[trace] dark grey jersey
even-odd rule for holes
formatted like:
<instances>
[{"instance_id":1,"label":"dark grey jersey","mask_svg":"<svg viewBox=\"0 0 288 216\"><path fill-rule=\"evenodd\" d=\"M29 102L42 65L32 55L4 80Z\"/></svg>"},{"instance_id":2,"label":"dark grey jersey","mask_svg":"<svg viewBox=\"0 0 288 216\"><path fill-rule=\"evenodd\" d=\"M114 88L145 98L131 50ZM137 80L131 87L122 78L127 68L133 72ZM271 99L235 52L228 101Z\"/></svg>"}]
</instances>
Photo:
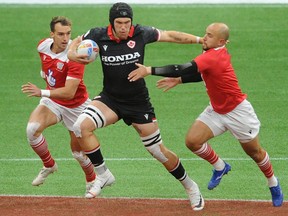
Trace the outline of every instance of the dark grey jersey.
<instances>
[{"instance_id":1,"label":"dark grey jersey","mask_svg":"<svg viewBox=\"0 0 288 216\"><path fill-rule=\"evenodd\" d=\"M83 39L92 39L99 45L103 73L104 77L103 84L103 92L118 101L137 103L147 101L149 101L149 96L144 79L141 79L135 82L129 82L127 78L129 73L136 68L135 63L143 64L144 59L145 47L146 44L157 41L159 36L159 30L151 27L136 25L132 26L127 40L118 40L113 37L111 24L107 27L101 28L97 27L90 30L83 36Z\"/></svg>"}]
</instances>

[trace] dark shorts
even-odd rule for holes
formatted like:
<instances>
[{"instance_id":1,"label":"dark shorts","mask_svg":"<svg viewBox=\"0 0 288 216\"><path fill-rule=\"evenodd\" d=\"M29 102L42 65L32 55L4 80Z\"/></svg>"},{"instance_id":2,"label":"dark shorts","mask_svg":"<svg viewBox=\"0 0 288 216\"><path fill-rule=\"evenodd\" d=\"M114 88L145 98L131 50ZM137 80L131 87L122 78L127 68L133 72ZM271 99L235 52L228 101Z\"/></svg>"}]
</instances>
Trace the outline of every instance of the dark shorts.
<instances>
[{"instance_id":1,"label":"dark shorts","mask_svg":"<svg viewBox=\"0 0 288 216\"><path fill-rule=\"evenodd\" d=\"M156 117L154 111L154 109L152 105L148 99L144 101L132 101L118 100L102 92L92 100L96 100L100 101L106 105L118 115L119 119L123 119L123 120L127 125L131 125L132 123L143 124L150 123L156 121Z\"/></svg>"}]
</instances>

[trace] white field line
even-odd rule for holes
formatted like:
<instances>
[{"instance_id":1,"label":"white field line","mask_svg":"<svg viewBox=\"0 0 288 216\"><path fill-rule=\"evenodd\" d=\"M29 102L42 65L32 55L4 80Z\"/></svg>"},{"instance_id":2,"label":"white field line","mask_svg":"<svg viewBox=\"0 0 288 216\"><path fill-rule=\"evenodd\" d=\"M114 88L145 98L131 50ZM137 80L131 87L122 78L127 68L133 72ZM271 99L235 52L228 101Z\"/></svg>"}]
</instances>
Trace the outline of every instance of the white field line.
<instances>
[{"instance_id":1,"label":"white field line","mask_svg":"<svg viewBox=\"0 0 288 216\"><path fill-rule=\"evenodd\" d=\"M58 198L72 198L79 199L84 197L78 196L55 196L33 195L23 195L0 194L0 198L3 197L37 197ZM187 200L184 198L147 198L135 197L131 198L127 197L113 197L107 198L103 197L100 199L138 199L159 200ZM153 158L108 158L104 160L117 161L149 161L156 160ZM23 161L38 161L41 159L35 158L9 158L3 159L3 157L0 161L10 162ZM257 200L237 199L209 199L207 200L214 201L239 201L264 202L272 202L269 200ZM224 160L231 161L249 161L253 159L248 158L223 158ZM189 160L193 161L204 160L200 158L183 158L180 160L185 161L183 160L189 161ZM75 159L71 158L57 158L54 160L61 161L71 161ZM270 158L271 160L276 161L284 161L288 160L288 158Z\"/></svg>"},{"instance_id":2,"label":"white field line","mask_svg":"<svg viewBox=\"0 0 288 216\"><path fill-rule=\"evenodd\" d=\"M156 160L153 158L105 158L106 161L151 161ZM37 158L0 158L0 163L1 161L6 162L25 161L29 162L30 161L38 161L41 159ZM252 159L248 157L246 158L223 158L223 160L228 161L251 161ZM180 158L181 161L199 161L204 159L198 158ZM275 161L288 161L288 157L283 157L285 158L270 158L270 160ZM54 158L55 160L60 161L71 161L75 159L71 157L72 158Z\"/></svg>"}]
</instances>

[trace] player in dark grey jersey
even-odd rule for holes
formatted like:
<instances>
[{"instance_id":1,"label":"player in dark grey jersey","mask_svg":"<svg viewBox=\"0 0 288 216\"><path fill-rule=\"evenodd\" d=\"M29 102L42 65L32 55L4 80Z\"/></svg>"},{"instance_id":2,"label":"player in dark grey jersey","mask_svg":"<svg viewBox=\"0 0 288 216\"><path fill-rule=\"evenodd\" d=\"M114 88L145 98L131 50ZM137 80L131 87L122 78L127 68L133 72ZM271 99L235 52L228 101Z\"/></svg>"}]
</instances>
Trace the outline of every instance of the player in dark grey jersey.
<instances>
[{"instance_id":1,"label":"player in dark grey jersey","mask_svg":"<svg viewBox=\"0 0 288 216\"><path fill-rule=\"evenodd\" d=\"M83 149L94 165L97 176L86 197L91 198L98 196L100 194L103 187L112 185L115 180L114 176L106 166L100 150L100 145L93 131L99 128L107 126L115 123L121 119L128 125L132 125L138 133L144 146L153 157L163 164L166 169L183 185L189 197L191 205L193 210L202 210L204 206L204 200L196 183L188 176L177 155L165 147L161 138L160 132L152 104L151 105L149 95L144 78L134 82L129 82L127 74L136 69L135 63L143 63L146 44L157 42L192 43L202 43L202 38L193 35L175 31L161 31L156 28L138 25L132 25L133 15L132 7L125 3L120 2L114 4L110 10L109 17L110 25L107 27L98 27L90 29L87 33L78 38L74 39L69 51L68 57L72 60L85 64L91 63L84 58L87 56L76 54L76 49L81 40L86 39L92 39L98 44L100 51L100 55L104 77L102 92L97 96L93 100L79 117L74 126L76 136Z\"/></svg>"}]
</instances>

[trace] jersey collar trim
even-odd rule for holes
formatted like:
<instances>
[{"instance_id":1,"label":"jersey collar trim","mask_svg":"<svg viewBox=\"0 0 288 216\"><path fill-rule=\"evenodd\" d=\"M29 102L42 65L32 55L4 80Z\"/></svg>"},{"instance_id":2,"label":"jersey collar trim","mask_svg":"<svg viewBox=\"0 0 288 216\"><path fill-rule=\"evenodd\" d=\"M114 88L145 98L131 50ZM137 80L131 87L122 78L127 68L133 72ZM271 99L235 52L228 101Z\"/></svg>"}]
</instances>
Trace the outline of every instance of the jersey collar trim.
<instances>
[{"instance_id":1,"label":"jersey collar trim","mask_svg":"<svg viewBox=\"0 0 288 216\"><path fill-rule=\"evenodd\" d=\"M117 38L113 35L113 33L112 27L111 23L108 27L108 33L107 33L110 39L117 42L118 44L121 40ZM128 37L132 37L134 33L134 29L135 29L133 25L132 25L130 29L130 31Z\"/></svg>"},{"instance_id":2,"label":"jersey collar trim","mask_svg":"<svg viewBox=\"0 0 288 216\"><path fill-rule=\"evenodd\" d=\"M215 48L213 49L218 50L225 48L226 46L224 44L223 46Z\"/></svg>"}]
</instances>

